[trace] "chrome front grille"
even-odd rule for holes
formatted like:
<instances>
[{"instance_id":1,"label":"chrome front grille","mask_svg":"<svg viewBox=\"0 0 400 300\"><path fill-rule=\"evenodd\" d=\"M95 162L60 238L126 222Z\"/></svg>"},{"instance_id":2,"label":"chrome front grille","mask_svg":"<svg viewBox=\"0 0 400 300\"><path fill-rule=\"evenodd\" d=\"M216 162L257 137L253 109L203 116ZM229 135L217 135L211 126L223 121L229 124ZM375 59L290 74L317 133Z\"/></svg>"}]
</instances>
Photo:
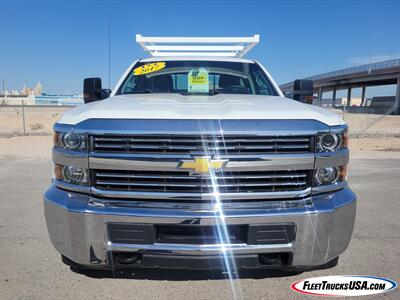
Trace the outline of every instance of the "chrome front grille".
<instances>
[{"instance_id":1,"label":"chrome front grille","mask_svg":"<svg viewBox=\"0 0 400 300\"><path fill-rule=\"evenodd\" d=\"M308 153L313 151L312 146L312 138L308 136L270 136L248 135L199 135L195 136L181 135L99 135L92 137L92 151L99 153L115 153L138 154L174 154L189 155L193 154L222 155L258 155L278 153Z\"/></svg>"},{"instance_id":2,"label":"chrome front grille","mask_svg":"<svg viewBox=\"0 0 400 300\"><path fill-rule=\"evenodd\" d=\"M128 170L92 170L92 179L94 187L99 190L127 192L153 192L176 193L178 197L180 193L212 193L216 191L220 193L253 193L302 191L311 186L310 181L311 181L312 171L307 170L279 171L257 171L235 172L216 172L213 178L209 176L191 174L187 171L150 171Z\"/></svg>"}]
</instances>

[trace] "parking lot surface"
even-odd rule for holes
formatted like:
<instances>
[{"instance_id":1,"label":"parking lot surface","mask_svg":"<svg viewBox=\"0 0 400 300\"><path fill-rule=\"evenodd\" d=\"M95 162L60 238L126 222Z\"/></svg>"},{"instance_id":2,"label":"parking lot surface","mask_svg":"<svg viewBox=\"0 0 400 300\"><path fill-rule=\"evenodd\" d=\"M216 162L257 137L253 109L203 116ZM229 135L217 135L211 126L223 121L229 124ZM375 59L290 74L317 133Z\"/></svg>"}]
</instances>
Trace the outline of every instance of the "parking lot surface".
<instances>
[{"instance_id":1,"label":"parking lot surface","mask_svg":"<svg viewBox=\"0 0 400 300\"><path fill-rule=\"evenodd\" d=\"M400 258L400 159L393 159L395 152L385 152L378 155L358 155L350 162L349 184L358 196L357 218L352 241L348 249L340 258L339 264L335 268L289 275L281 272L264 270L240 273L240 279L230 282L226 274L220 272L159 270L135 270L116 274L108 273L94 273L82 274L74 272L62 263L59 255L51 245L46 228L43 211L42 195L49 184L52 168L50 159L22 158L5 158L1 159L0 191L0 299L83 299L87 298L108 299L233 299L289 299L305 297L290 290L290 284L298 280L317 276L353 274L385 277L399 282ZM367 298L400 299L400 289L397 289L384 295L375 295Z\"/></svg>"}]
</instances>

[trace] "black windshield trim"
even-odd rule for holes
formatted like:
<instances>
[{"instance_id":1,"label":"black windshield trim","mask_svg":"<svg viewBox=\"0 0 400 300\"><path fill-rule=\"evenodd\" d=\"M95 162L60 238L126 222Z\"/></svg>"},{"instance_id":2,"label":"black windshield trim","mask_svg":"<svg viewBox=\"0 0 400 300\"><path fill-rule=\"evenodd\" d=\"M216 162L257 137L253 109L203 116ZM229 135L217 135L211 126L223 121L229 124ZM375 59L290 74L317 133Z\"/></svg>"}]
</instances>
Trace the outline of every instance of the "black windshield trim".
<instances>
[{"instance_id":1,"label":"black windshield trim","mask_svg":"<svg viewBox=\"0 0 400 300\"><path fill-rule=\"evenodd\" d=\"M196 59L192 60L165 60L171 62L190 62L192 61L197 63L202 62L218 62L243 64L256 66L262 72L266 78L273 92L272 94L266 96L278 96L280 95L273 82L269 76L265 72L262 66L256 61L247 62L223 60L205 60ZM160 62L164 60L163 59L151 61L146 61L142 59L139 60L132 66L119 86L117 91L114 95L121 95L144 94L150 93L145 91L143 92L126 93L122 93L122 89L129 78L134 69L146 63ZM207 93L202 94L207 96L220 94L220 92L214 90ZM242 94L245 95L263 95L258 93L260 88L256 87L257 93L255 94ZM179 94L183 95L183 93L175 92L165 92L164 94ZM185 95L192 95L192 93L185 93ZM253 77L250 73L248 77ZM235 93L235 95L240 95L240 93ZM159 93L158 91L153 93Z\"/></svg>"}]
</instances>

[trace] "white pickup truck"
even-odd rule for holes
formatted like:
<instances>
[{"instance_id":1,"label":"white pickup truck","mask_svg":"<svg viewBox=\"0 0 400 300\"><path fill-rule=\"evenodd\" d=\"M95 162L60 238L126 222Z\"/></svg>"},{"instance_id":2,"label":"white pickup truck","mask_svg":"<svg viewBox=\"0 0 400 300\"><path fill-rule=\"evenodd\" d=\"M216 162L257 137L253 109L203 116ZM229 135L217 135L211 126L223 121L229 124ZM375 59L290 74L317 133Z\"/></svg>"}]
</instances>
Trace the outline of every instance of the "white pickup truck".
<instances>
[{"instance_id":1,"label":"white pickup truck","mask_svg":"<svg viewBox=\"0 0 400 300\"><path fill-rule=\"evenodd\" d=\"M67 264L75 267L109 269L144 267L205 269L276 268L287 270L304 270L334 266L349 244L355 219L356 195L348 188L346 177L349 156L347 127L341 118L333 112L286 98L264 67L256 61L239 57L253 46L258 37L242 38L184 38L148 38L138 35L137 40L152 57L135 61L126 71L112 91L103 89L99 78L86 79L84 85L85 104L66 112L54 127L54 180L44 196L45 217L52 243Z\"/></svg>"}]
</instances>

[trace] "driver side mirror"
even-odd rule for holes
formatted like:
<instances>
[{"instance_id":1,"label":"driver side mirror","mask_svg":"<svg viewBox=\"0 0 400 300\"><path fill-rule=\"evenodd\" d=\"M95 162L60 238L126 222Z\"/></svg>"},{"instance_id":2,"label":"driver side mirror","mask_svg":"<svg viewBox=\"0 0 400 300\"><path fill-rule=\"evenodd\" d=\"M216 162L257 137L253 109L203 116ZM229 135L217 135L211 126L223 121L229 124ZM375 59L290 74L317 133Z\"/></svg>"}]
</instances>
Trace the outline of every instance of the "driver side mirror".
<instances>
[{"instance_id":1,"label":"driver side mirror","mask_svg":"<svg viewBox=\"0 0 400 300\"><path fill-rule=\"evenodd\" d=\"M102 89L102 82L100 78L85 78L84 81L83 93L84 101L85 104L88 103L105 99L109 97L111 93L111 89Z\"/></svg>"},{"instance_id":2,"label":"driver side mirror","mask_svg":"<svg viewBox=\"0 0 400 300\"><path fill-rule=\"evenodd\" d=\"M298 79L294 81L293 98L293 99L298 101L301 102L311 104L313 103L313 93L314 95L313 88L313 81L311 80Z\"/></svg>"}]
</instances>

